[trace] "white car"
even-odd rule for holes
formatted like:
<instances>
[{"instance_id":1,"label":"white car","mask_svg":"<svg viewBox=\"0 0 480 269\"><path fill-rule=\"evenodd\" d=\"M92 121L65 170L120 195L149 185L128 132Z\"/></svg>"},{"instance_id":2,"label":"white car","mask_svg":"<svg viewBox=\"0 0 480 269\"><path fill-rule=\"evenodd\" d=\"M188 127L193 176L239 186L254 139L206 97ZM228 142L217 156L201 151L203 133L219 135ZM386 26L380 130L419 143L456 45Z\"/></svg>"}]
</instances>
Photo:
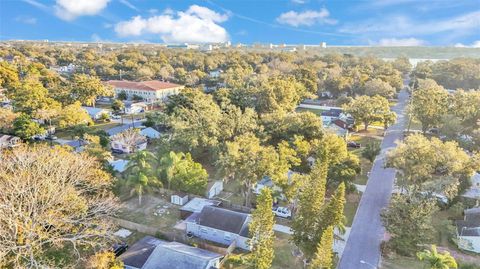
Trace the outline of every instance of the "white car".
<instances>
[{"instance_id":1,"label":"white car","mask_svg":"<svg viewBox=\"0 0 480 269\"><path fill-rule=\"evenodd\" d=\"M111 118L114 119L121 119L121 116L119 115L113 115L112 113Z\"/></svg>"},{"instance_id":2,"label":"white car","mask_svg":"<svg viewBox=\"0 0 480 269\"><path fill-rule=\"evenodd\" d=\"M288 208L284 207L277 207L272 210L276 216L286 218L291 218L291 212Z\"/></svg>"}]
</instances>

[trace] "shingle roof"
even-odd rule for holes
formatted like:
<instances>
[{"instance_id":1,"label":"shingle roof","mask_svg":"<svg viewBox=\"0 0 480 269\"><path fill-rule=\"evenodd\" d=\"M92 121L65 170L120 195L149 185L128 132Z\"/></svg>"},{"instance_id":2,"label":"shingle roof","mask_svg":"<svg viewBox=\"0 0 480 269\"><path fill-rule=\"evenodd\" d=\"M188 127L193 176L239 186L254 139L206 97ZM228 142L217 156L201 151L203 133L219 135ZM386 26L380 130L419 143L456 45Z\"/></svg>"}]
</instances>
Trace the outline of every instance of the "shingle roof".
<instances>
[{"instance_id":1,"label":"shingle roof","mask_svg":"<svg viewBox=\"0 0 480 269\"><path fill-rule=\"evenodd\" d=\"M138 241L123 254L120 257L124 264L131 267L146 269L205 269L210 260L222 257L222 255L176 242L168 242L149 236L147 236Z\"/></svg>"},{"instance_id":2,"label":"shingle roof","mask_svg":"<svg viewBox=\"0 0 480 269\"><path fill-rule=\"evenodd\" d=\"M156 91L180 87L182 86L177 84L155 80L138 82L121 80L111 80L106 82L108 84L114 87L121 88L134 89L148 91Z\"/></svg>"},{"instance_id":3,"label":"shingle roof","mask_svg":"<svg viewBox=\"0 0 480 269\"><path fill-rule=\"evenodd\" d=\"M249 215L244 213L237 212L221 208L212 206L205 206L197 217L196 221L199 225L233 233L238 234L245 237L248 237L248 229Z\"/></svg>"},{"instance_id":4,"label":"shingle roof","mask_svg":"<svg viewBox=\"0 0 480 269\"><path fill-rule=\"evenodd\" d=\"M144 265L142 269L209 269L207 266L211 260L221 258L222 255L198 248L175 242L165 242L165 241L157 246Z\"/></svg>"},{"instance_id":5,"label":"shingle roof","mask_svg":"<svg viewBox=\"0 0 480 269\"><path fill-rule=\"evenodd\" d=\"M473 209L468 209L464 211L465 215L465 219L456 221L457 231L459 235L464 236L480 236L480 208L471 208Z\"/></svg>"}]
</instances>

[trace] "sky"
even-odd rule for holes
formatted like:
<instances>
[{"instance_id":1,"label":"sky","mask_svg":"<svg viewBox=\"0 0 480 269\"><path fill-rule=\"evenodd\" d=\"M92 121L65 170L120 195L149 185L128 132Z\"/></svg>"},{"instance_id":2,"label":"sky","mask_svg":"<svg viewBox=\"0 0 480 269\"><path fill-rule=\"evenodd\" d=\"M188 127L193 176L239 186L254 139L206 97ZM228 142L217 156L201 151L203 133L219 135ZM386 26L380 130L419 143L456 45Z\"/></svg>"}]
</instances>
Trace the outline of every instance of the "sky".
<instances>
[{"instance_id":1,"label":"sky","mask_svg":"<svg viewBox=\"0 0 480 269\"><path fill-rule=\"evenodd\" d=\"M254 43L317 44L324 42L330 45L420 46L441 46L480 47L480 0L279 0L80 0L0 0L0 40L41 40L46 39L54 41L179 43L193 43L226 42L250 44Z\"/></svg>"}]
</instances>

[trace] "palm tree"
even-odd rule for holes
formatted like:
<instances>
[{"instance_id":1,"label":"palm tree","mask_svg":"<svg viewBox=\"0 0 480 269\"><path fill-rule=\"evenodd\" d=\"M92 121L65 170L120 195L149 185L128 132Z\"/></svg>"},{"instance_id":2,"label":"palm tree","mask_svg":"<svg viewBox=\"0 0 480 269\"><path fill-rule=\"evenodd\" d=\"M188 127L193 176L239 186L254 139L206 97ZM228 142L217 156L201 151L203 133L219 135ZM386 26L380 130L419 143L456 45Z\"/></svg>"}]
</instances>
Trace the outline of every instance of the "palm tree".
<instances>
[{"instance_id":1,"label":"palm tree","mask_svg":"<svg viewBox=\"0 0 480 269\"><path fill-rule=\"evenodd\" d=\"M126 185L131 187L131 194L137 194L139 199L139 205L142 201L142 195L146 192L150 191L153 188L162 186L161 182L153 175L153 170L151 164L155 159L155 156L151 153L147 151L139 151L132 155L126 169L127 174L127 178Z\"/></svg>"},{"instance_id":2,"label":"palm tree","mask_svg":"<svg viewBox=\"0 0 480 269\"><path fill-rule=\"evenodd\" d=\"M435 245L431 245L431 250L426 250L419 252L417 252L417 256L420 261L425 261L429 269L445 269L456 268L458 267L456 262L454 258L450 255L450 253L446 251L442 254L437 252L437 249Z\"/></svg>"},{"instance_id":3,"label":"palm tree","mask_svg":"<svg viewBox=\"0 0 480 269\"><path fill-rule=\"evenodd\" d=\"M170 189L171 178L172 179L174 175L173 174L176 164L180 162L184 157L185 159L185 154L181 152L177 153L176 153L172 151L167 154L163 156L159 159L158 165L159 167L157 171L158 176L166 181L168 185L167 188Z\"/></svg>"}]
</instances>

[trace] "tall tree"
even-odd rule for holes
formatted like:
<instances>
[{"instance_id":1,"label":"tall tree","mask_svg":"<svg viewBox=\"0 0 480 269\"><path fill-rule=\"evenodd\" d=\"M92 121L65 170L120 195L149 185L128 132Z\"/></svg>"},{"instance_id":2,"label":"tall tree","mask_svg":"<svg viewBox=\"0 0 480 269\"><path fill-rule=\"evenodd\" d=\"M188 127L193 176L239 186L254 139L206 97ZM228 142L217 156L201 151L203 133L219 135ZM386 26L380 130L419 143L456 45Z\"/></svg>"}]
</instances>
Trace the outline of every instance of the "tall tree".
<instances>
[{"instance_id":1,"label":"tall tree","mask_svg":"<svg viewBox=\"0 0 480 269\"><path fill-rule=\"evenodd\" d=\"M155 156L151 153L147 151L139 151L132 155L126 168L126 185L131 188L131 194L135 193L138 197L139 201L139 204L141 204L143 194L156 188L162 186L161 182L155 177L152 167L152 163L155 159Z\"/></svg>"},{"instance_id":2,"label":"tall tree","mask_svg":"<svg viewBox=\"0 0 480 269\"><path fill-rule=\"evenodd\" d=\"M97 97L102 96L111 96L113 93L112 89L108 86L103 84L98 77L95 77L83 74L75 74L72 80L72 87L71 92L75 99L86 105L95 107Z\"/></svg>"},{"instance_id":3,"label":"tall tree","mask_svg":"<svg viewBox=\"0 0 480 269\"><path fill-rule=\"evenodd\" d=\"M226 142L226 148L225 152L221 153L218 163L226 176L238 181L242 182L245 199L245 203L248 207L250 204L251 190L255 183L265 176L271 175L278 157L274 148L262 146L259 139L254 134L245 134L235 138L233 142Z\"/></svg>"},{"instance_id":4,"label":"tall tree","mask_svg":"<svg viewBox=\"0 0 480 269\"><path fill-rule=\"evenodd\" d=\"M373 122L378 121L383 122L385 116L389 114L390 108L388 100L383 97L377 95L372 97L366 96L360 96L356 98L351 102L345 105L345 111L350 114L354 117L355 121L360 122L364 124L364 129L367 130L369 125Z\"/></svg>"},{"instance_id":5,"label":"tall tree","mask_svg":"<svg viewBox=\"0 0 480 269\"><path fill-rule=\"evenodd\" d=\"M257 207L252 214L252 219L249 226L249 232L252 239L252 249L250 258L250 262L253 268L260 269L266 269L270 268L274 257L274 244L275 236L273 231L274 221L274 215L272 211L272 207L273 201L271 191L269 188L263 188L257 198Z\"/></svg>"},{"instance_id":6,"label":"tall tree","mask_svg":"<svg viewBox=\"0 0 480 269\"><path fill-rule=\"evenodd\" d=\"M396 90L389 84L380 79L376 78L365 83L365 94L369 96L373 96L378 95L388 99L390 99L394 97L396 93Z\"/></svg>"},{"instance_id":7,"label":"tall tree","mask_svg":"<svg viewBox=\"0 0 480 269\"><path fill-rule=\"evenodd\" d=\"M334 238L334 231L333 226L329 226L324 232L318 245L316 251L315 256L312 261L309 268L312 269L328 269L332 268L333 264L333 257L334 255L332 250L333 246Z\"/></svg>"},{"instance_id":8,"label":"tall tree","mask_svg":"<svg viewBox=\"0 0 480 269\"><path fill-rule=\"evenodd\" d=\"M437 251L436 245L431 245L431 250L424 250L420 252L417 252L417 257L420 261L424 261L428 267L430 269L450 269L457 268L458 266L455 260L451 255L450 253L446 251L442 254Z\"/></svg>"},{"instance_id":9,"label":"tall tree","mask_svg":"<svg viewBox=\"0 0 480 269\"><path fill-rule=\"evenodd\" d=\"M14 134L24 140L28 140L32 138L32 137L36 135L43 134L45 131L38 123L32 120L29 116L25 114L22 114L14 120L13 125Z\"/></svg>"},{"instance_id":10,"label":"tall tree","mask_svg":"<svg viewBox=\"0 0 480 269\"><path fill-rule=\"evenodd\" d=\"M422 125L422 130L425 134L427 130L440 124L442 118L448 110L448 93L444 88L431 79L419 80L418 89L413 92L412 96L412 100L410 104L410 110L412 114L411 116L419 121Z\"/></svg>"},{"instance_id":11,"label":"tall tree","mask_svg":"<svg viewBox=\"0 0 480 269\"><path fill-rule=\"evenodd\" d=\"M90 125L94 123L88 113L82 108L80 102L76 102L66 106L61 110L57 119L58 121L58 127L65 128L81 124Z\"/></svg>"},{"instance_id":12,"label":"tall tree","mask_svg":"<svg viewBox=\"0 0 480 269\"><path fill-rule=\"evenodd\" d=\"M81 258L84 254L78 249L104 247L111 238L112 224L108 217L113 215L117 207L117 202L110 190L112 183L112 179L109 174L103 171L100 164L94 158L82 153L76 154L63 147L52 147L45 145L38 145L30 146L22 145L13 149L0 152L0 199L2 203L0 212L0 268L37 268L75 266L71 264L58 264L58 260L51 259L45 252L60 249L68 251L69 255L77 255Z\"/></svg>"},{"instance_id":13,"label":"tall tree","mask_svg":"<svg viewBox=\"0 0 480 269\"><path fill-rule=\"evenodd\" d=\"M344 208L346 200L345 199L345 185L342 181L337 189L321 213L320 221L320 225L324 231L327 227L332 226L337 228L341 231L345 231L345 223Z\"/></svg>"}]
</instances>

